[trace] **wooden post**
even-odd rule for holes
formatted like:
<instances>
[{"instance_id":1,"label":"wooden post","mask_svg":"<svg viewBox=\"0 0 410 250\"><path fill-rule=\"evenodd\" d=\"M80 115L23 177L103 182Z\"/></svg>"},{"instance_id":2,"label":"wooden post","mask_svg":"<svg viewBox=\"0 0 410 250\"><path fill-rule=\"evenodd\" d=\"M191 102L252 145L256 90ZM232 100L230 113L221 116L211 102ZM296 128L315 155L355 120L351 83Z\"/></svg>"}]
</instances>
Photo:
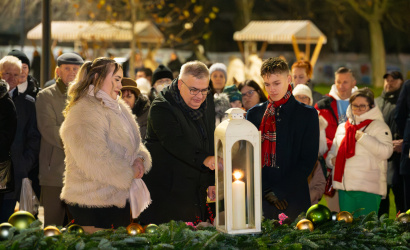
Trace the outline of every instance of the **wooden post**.
<instances>
[{"instance_id":1,"label":"wooden post","mask_svg":"<svg viewBox=\"0 0 410 250\"><path fill-rule=\"evenodd\" d=\"M310 55L310 40L311 36L310 35L311 27L311 23L309 22L308 21L307 28L305 49L305 60L308 61L309 61Z\"/></svg>"},{"instance_id":2,"label":"wooden post","mask_svg":"<svg viewBox=\"0 0 410 250\"><path fill-rule=\"evenodd\" d=\"M237 41L240 52L242 56L242 60L245 61L244 49L243 45L241 41Z\"/></svg>"},{"instance_id":3,"label":"wooden post","mask_svg":"<svg viewBox=\"0 0 410 250\"><path fill-rule=\"evenodd\" d=\"M312 66L312 70L314 68L315 64L316 63L322 46L325 39L325 37L324 36L320 36L317 43L311 59L310 62Z\"/></svg>"},{"instance_id":4,"label":"wooden post","mask_svg":"<svg viewBox=\"0 0 410 250\"><path fill-rule=\"evenodd\" d=\"M292 37L292 43L294 51L296 56L296 60L299 61L300 59L300 52L297 42L296 38L293 34Z\"/></svg>"},{"instance_id":5,"label":"wooden post","mask_svg":"<svg viewBox=\"0 0 410 250\"><path fill-rule=\"evenodd\" d=\"M265 41L262 46L260 52L259 57L262 58L263 58L263 56L267 48L268 44L266 41Z\"/></svg>"}]
</instances>

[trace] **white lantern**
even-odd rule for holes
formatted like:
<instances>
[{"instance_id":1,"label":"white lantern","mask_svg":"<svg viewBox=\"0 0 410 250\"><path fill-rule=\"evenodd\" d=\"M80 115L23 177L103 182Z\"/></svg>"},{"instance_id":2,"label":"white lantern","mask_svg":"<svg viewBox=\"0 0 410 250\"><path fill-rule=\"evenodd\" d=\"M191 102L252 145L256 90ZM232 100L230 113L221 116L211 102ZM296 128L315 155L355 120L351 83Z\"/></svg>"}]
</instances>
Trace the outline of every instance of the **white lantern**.
<instances>
[{"instance_id":1,"label":"white lantern","mask_svg":"<svg viewBox=\"0 0 410 250\"><path fill-rule=\"evenodd\" d=\"M261 139L260 133L256 127L250 122L244 119L244 110L237 108L232 108L226 111L228 118L217 126L215 132L215 166L219 166L215 169L216 185L216 230L230 234L261 233L261 216L262 212L261 203Z\"/></svg>"}]
</instances>

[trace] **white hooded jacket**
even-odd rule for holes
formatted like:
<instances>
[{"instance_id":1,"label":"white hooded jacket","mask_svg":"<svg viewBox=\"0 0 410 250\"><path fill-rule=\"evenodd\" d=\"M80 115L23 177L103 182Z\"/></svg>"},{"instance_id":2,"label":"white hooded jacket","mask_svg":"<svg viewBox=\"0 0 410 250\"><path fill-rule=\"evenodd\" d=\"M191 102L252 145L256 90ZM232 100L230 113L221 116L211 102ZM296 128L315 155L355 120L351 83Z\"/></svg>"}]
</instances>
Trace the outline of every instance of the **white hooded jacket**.
<instances>
[{"instance_id":1,"label":"white hooded jacket","mask_svg":"<svg viewBox=\"0 0 410 250\"><path fill-rule=\"evenodd\" d=\"M387 168L387 159L393 154L393 148L391 132L384 120L381 112L378 107L374 107L367 112L359 116L353 115L350 104L346 114L351 124L358 124L367 119L374 120L366 127L359 129L365 133L356 143L355 154L354 156L346 160L344 174L341 182L333 181L333 188L348 191L360 191L377 194L385 197L387 190L386 176ZM332 162L332 158L336 157L339 147L345 135L345 122L338 126L331 149L326 160L327 166L334 168Z\"/></svg>"}]
</instances>

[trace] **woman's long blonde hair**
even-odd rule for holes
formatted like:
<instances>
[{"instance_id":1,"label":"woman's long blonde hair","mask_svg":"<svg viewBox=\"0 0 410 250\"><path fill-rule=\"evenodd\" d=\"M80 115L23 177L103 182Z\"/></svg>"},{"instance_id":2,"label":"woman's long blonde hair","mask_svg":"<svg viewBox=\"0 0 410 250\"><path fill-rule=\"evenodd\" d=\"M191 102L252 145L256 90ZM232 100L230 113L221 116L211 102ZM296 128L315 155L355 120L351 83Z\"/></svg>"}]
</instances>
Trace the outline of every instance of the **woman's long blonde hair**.
<instances>
[{"instance_id":1,"label":"woman's long blonde hair","mask_svg":"<svg viewBox=\"0 0 410 250\"><path fill-rule=\"evenodd\" d=\"M70 84L68 91L68 101L65 109L63 113L66 117L71 107L73 107L78 100L87 95L90 85L94 85L94 97L98 99L95 94L101 89L102 84L107 75L114 66L114 74L120 69L122 69L122 66L112 59L104 57L100 57L88 62L84 63L77 74L73 84Z\"/></svg>"}]
</instances>

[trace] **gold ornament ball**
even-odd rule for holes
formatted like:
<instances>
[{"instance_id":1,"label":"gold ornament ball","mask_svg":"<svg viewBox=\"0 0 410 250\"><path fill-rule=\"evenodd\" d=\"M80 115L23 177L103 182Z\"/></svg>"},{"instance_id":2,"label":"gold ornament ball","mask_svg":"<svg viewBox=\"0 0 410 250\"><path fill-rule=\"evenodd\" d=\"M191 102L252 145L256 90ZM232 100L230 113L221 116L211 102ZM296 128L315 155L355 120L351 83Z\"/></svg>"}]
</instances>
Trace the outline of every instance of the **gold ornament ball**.
<instances>
[{"instance_id":1,"label":"gold ornament ball","mask_svg":"<svg viewBox=\"0 0 410 250\"><path fill-rule=\"evenodd\" d=\"M75 224L73 224L69 226L67 230L68 233L73 233L82 234L84 233L84 229L79 225Z\"/></svg>"},{"instance_id":2,"label":"gold ornament ball","mask_svg":"<svg viewBox=\"0 0 410 250\"><path fill-rule=\"evenodd\" d=\"M10 231L9 231L13 226L9 223L5 222L5 223L0 224L0 241L7 240L10 234Z\"/></svg>"},{"instance_id":3,"label":"gold ornament ball","mask_svg":"<svg viewBox=\"0 0 410 250\"><path fill-rule=\"evenodd\" d=\"M398 216L397 221L398 221L403 224L410 223L410 215L406 213L402 213Z\"/></svg>"},{"instance_id":4,"label":"gold ornament ball","mask_svg":"<svg viewBox=\"0 0 410 250\"><path fill-rule=\"evenodd\" d=\"M34 222L35 221L35 217L30 213L26 211L17 211L11 215L8 221L11 224L19 230L29 228L30 224Z\"/></svg>"},{"instance_id":5,"label":"gold ornament ball","mask_svg":"<svg viewBox=\"0 0 410 250\"><path fill-rule=\"evenodd\" d=\"M131 224L127 226L126 230L127 230L128 235L135 235L139 234L144 233L144 229L140 224L136 223L131 223Z\"/></svg>"},{"instance_id":6,"label":"gold ornament ball","mask_svg":"<svg viewBox=\"0 0 410 250\"><path fill-rule=\"evenodd\" d=\"M303 219L299 221L296 226L298 230L303 230L310 229L308 230L312 231L314 230L314 226L312 222L310 220L306 219Z\"/></svg>"},{"instance_id":7,"label":"gold ornament ball","mask_svg":"<svg viewBox=\"0 0 410 250\"><path fill-rule=\"evenodd\" d=\"M147 225L144 229L145 229L145 233L156 233L159 227L157 225L153 224L151 224Z\"/></svg>"},{"instance_id":8,"label":"gold ornament ball","mask_svg":"<svg viewBox=\"0 0 410 250\"><path fill-rule=\"evenodd\" d=\"M353 218L352 214L346 211L342 211L337 214L337 221L339 221L343 220L347 223L351 223L353 222Z\"/></svg>"},{"instance_id":9,"label":"gold ornament ball","mask_svg":"<svg viewBox=\"0 0 410 250\"><path fill-rule=\"evenodd\" d=\"M405 213L408 214L410 215L410 209Z\"/></svg>"},{"instance_id":10,"label":"gold ornament ball","mask_svg":"<svg viewBox=\"0 0 410 250\"><path fill-rule=\"evenodd\" d=\"M49 237L47 236L52 236L59 235L61 234L60 230L57 227L53 226L46 226L48 227L44 228L44 236Z\"/></svg>"}]
</instances>

